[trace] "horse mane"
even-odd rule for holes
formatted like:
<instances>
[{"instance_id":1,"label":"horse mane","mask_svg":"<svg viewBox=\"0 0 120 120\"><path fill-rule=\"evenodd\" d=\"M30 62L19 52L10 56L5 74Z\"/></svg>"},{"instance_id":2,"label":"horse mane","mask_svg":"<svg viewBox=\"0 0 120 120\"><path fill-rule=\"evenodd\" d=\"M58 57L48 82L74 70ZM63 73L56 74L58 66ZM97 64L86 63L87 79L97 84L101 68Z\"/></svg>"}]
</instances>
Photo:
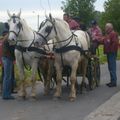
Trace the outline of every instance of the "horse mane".
<instances>
[{"instance_id":1,"label":"horse mane","mask_svg":"<svg viewBox=\"0 0 120 120\"><path fill-rule=\"evenodd\" d=\"M63 23L65 26L65 27L69 28L69 26L67 22L61 19L57 18L54 19L61 22L59 23Z\"/></svg>"},{"instance_id":2,"label":"horse mane","mask_svg":"<svg viewBox=\"0 0 120 120\"><path fill-rule=\"evenodd\" d=\"M29 27L25 19L21 19L20 21L23 26L23 30L24 28L28 31L31 31L32 30L31 27Z\"/></svg>"},{"instance_id":3,"label":"horse mane","mask_svg":"<svg viewBox=\"0 0 120 120\"><path fill-rule=\"evenodd\" d=\"M62 27L64 27L62 28L66 31L70 30L70 28L67 22L61 19L57 18L55 18L55 21L60 23L58 25Z\"/></svg>"}]
</instances>

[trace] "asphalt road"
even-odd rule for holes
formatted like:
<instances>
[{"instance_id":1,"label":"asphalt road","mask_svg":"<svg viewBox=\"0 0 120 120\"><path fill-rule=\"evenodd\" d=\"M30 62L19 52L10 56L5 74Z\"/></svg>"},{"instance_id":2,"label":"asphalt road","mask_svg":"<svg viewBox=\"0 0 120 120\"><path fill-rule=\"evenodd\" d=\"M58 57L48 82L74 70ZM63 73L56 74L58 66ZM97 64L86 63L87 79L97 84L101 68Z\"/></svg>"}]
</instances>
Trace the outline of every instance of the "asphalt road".
<instances>
[{"instance_id":1,"label":"asphalt road","mask_svg":"<svg viewBox=\"0 0 120 120\"><path fill-rule=\"evenodd\" d=\"M85 116L86 116L107 100L117 92L120 90L120 62L117 62L117 68L118 82L118 86L115 88L109 88L104 84L108 82L109 82L109 74L107 69L107 65L101 65L101 86L92 91L86 92L86 91L82 94L78 94L75 102L69 102L68 98L69 90L69 89L65 87L65 89L63 86L63 95L61 99L56 101L54 100L53 99L52 94L53 96L53 92L52 90L49 96L43 96L43 86L39 84L38 86L37 84L37 96L38 100L34 101L30 99L24 100L26 101L15 99L17 100L10 100L6 101L1 99L1 96L0 99L0 120L83 120ZM17 97L17 95L14 96Z\"/></svg>"}]
</instances>

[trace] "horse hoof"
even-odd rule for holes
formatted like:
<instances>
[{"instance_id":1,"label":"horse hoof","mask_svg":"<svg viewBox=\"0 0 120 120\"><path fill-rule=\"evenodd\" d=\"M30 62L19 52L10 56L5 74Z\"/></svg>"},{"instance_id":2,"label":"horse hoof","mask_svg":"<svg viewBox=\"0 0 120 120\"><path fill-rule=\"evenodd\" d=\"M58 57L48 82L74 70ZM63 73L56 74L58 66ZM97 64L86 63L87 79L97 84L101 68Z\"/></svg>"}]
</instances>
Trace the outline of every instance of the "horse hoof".
<instances>
[{"instance_id":1,"label":"horse hoof","mask_svg":"<svg viewBox=\"0 0 120 120\"><path fill-rule=\"evenodd\" d=\"M36 96L31 96L32 99L36 99Z\"/></svg>"},{"instance_id":2,"label":"horse hoof","mask_svg":"<svg viewBox=\"0 0 120 120\"><path fill-rule=\"evenodd\" d=\"M25 100L28 98L26 96L22 96L22 99Z\"/></svg>"},{"instance_id":3,"label":"horse hoof","mask_svg":"<svg viewBox=\"0 0 120 120\"><path fill-rule=\"evenodd\" d=\"M36 93L33 93L29 96L34 99L36 98Z\"/></svg>"},{"instance_id":4,"label":"horse hoof","mask_svg":"<svg viewBox=\"0 0 120 120\"><path fill-rule=\"evenodd\" d=\"M42 95L47 96L49 95L49 92L46 92Z\"/></svg>"},{"instance_id":5,"label":"horse hoof","mask_svg":"<svg viewBox=\"0 0 120 120\"><path fill-rule=\"evenodd\" d=\"M17 99L21 101L24 100L28 99L27 98L26 96L18 96L18 98Z\"/></svg>"},{"instance_id":6,"label":"horse hoof","mask_svg":"<svg viewBox=\"0 0 120 120\"><path fill-rule=\"evenodd\" d=\"M37 101L38 100L37 97L32 97L31 96L30 101Z\"/></svg>"},{"instance_id":7,"label":"horse hoof","mask_svg":"<svg viewBox=\"0 0 120 120\"><path fill-rule=\"evenodd\" d=\"M55 101L57 101L61 99L61 97L58 97L54 96L53 99Z\"/></svg>"},{"instance_id":8,"label":"horse hoof","mask_svg":"<svg viewBox=\"0 0 120 120\"><path fill-rule=\"evenodd\" d=\"M72 97L68 99L71 101L69 102L74 102L75 100L76 99Z\"/></svg>"}]
</instances>

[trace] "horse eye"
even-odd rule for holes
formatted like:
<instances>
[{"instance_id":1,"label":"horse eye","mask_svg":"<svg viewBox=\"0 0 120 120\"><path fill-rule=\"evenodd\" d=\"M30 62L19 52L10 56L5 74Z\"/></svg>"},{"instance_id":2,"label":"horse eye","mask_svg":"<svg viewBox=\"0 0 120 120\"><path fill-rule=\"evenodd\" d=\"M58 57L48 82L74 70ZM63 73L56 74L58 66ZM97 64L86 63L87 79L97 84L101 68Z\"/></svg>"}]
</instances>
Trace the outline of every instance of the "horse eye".
<instances>
[{"instance_id":1,"label":"horse eye","mask_svg":"<svg viewBox=\"0 0 120 120\"><path fill-rule=\"evenodd\" d=\"M17 24L18 28L21 28L22 26L22 24L20 22Z\"/></svg>"},{"instance_id":2,"label":"horse eye","mask_svg":"<svg viewBox=\"0 0 120 120\"><path fill-rule=\"evenodd\" d=\"M52 26L47 26L45 30L45 32L50 33L52 29Z\"/></svg>"}]
</instances>

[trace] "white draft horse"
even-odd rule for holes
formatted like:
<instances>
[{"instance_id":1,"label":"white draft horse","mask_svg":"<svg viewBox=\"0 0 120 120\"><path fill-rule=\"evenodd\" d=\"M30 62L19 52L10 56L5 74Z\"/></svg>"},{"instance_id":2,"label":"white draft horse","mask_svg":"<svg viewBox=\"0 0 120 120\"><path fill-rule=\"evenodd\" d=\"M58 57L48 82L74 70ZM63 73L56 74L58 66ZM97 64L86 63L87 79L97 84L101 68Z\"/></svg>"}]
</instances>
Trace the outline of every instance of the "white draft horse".
<instances>
[{"instance_id":1,"label":"white draft horse","mask_svg":"<svg viewBox=\"0 0 120 120\"><path fill-rule=\"evenodd\" d=\"M86 56L85 58L86 51L87 53L90 47L90 39L87 33L83 31L79 30L72 32L71 31L68 24L63 20L55 18L52 18L52 16L49 16L43 23L43 24L40 29L39 32L41 35L41 39L35 40L35 44L36 46L40 46L42 44L46 44L49 40L54 38L55 40L54 42L55 46L55 50L54 48L55 54L55 65L57 76L57 82L56 91L54 95L54 96L58 98L61 96L61 92L62 74L63 66L67 65L71 67L71 73L70 77L71 85L71 89L69 97L70 97L70 101L74 101L76 97L76 91L75 87L77 70L79 64L82 59L84 58L85 65L84 68L84 74L83 79L82 81L84 82L86 74L87 60Z\"/></svg>"},{"instance_id":2,"label":"white draft horse","mask_svg":"<svg viewBox=\"0 0 120 120\"><path fill-rule=\"evenodd\" d=\"M34 39L35 40L39 39L39 34L30 28L25 21L25 20L20 18L21 12L21 11L17 14L19 15L12 15L7 11L10 18L10 20L8 20L9 28L9 33L8 40L10 44L16 44L15 54L17 67L18 67L19 72L20 86L19 96L25 98L26 98L27 92L26 94L26 90L25 79L26 79L24 67L26 66L24 65L29 65L31 68L32 73L31 76L32 86L31 93L31 97L35 98L36 96L35 88L36 80L36 75L38 67L41 54L41 53L44 54L44 51L41 49L39 49L39 50L34 47L33 46ZM40 65L44 67L44 69L41 69L44 71L44 75L43 75L47 81L45 81L45 92L49 92L48 91L49 85L48 81L49 82L48 74L51 74L48 71L49 67L45 65L48 65L48 63L40 62ZM45 70L45 67L47 68ZM46 94L48 93L44 93ZM37 50L39 51L36 51Z\"/></svg>"}]
</instances>

